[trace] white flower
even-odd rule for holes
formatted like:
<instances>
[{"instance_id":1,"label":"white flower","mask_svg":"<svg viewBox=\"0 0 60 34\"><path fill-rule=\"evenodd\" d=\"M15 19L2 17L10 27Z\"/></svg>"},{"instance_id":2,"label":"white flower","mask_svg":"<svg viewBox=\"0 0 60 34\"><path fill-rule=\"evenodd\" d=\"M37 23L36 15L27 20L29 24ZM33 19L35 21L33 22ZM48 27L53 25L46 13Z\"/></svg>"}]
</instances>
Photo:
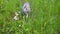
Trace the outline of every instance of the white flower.
<instances>
[{"instance_id":1,"label":"white flower","mask_svg":"<svg viewBox=\"0 0 60 34\"><path fill-rule=\"evenodd\" d=\"M17 17L19 15L16 11L15 14Z\"/></svg>"},{"instance_id":2,"label":"white flower","mask_svg":"<svg viewBox=\"0 0 60 34\"><path fill-rule=\"evenodd\" d=\"M18 20L17 16L14 16L13 20L14 18L14 20Z\"/></svg>"},{"instance_id":3,"label":"white flower","mask_svg":"<svg viewBox=\"0 0 60 34\"><path fill-rule=\"evenodd\" d=\"M18 26L21 27L21 25Z\"/></svg>"}]
</instances>

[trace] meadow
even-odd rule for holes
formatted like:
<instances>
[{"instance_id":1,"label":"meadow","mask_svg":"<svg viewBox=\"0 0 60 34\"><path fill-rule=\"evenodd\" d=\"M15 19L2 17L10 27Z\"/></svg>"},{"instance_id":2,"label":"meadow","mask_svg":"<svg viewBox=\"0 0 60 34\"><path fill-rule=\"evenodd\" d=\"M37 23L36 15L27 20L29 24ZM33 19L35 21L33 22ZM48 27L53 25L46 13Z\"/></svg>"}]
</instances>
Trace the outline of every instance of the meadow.
<instances>
[{"instance_id":1,"label":"meadow","mask_svg":"<svg viewBox=\"0 0 60 34\"><path fill-rule=\"evenodd\" d=\"M30 11L29 16L27 20L24 19L26 18L22 19L22 16L20 12L19 17L18 15L19 19L18 21L17 19L17 21L13 19L14 14L12 13L17 12L19 11L22 12L22 8L23 4L21 1L22 0L0 0L0 34L60 34L60 0L26 0L30 3L31 13Z\"/></svg>"}]
</instances>

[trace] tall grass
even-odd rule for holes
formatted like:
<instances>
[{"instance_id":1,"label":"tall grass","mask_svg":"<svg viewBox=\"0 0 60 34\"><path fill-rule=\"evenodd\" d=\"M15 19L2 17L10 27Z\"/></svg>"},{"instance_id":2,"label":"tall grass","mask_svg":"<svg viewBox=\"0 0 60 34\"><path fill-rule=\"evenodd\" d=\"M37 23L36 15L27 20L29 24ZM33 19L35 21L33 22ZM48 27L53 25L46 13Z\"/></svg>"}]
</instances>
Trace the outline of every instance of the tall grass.
<instances>
[{"instance_id":1,"label":"tall grass","mask_svg":"<svg viewBox=\"0 0 60 34\"><path fill-rule=\"evenodd\" d=\"M60 11L59 13L60 9L60 0L28 0L28 1L30 4L31 8L31 12L29 13L29 17L26 22L25 17L23 20L22 18L22 14L21 16L22 10L22 5L23 5L21 1L22 0L7 0L9 1L5 0L0 0L0 34L60 34ZM19 16L19 20L16 21L14 20L13 19L12 15L14 15L10 13L18 11L20 11L21 12Z\"/></svg>"}]
</instances>

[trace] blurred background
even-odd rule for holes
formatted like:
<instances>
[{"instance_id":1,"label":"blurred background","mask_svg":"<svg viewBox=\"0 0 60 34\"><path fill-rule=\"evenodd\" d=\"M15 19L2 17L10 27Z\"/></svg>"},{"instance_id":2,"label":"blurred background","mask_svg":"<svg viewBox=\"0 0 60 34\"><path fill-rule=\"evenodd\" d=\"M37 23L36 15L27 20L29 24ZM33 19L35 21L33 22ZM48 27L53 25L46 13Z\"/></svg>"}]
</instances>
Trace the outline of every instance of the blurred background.
<instances>
[{"instance_id":1,"label":"blurred background","mask_svg":"<svg viewBox=\"0 0 60 34\"><path fill-rule=\"evenodd\" d=\"M31 12L29 13L29 17L26 22L25 17L23 20L22 18L22 14L21 16L22 10L23 2L22 4L21 0L0 0L0 34L60 34L60 0L27 0L30 4ZM20 12L19 17L18 15L19 19L20 20L15 21L14 19L13 21L14 12Z\"/></svg>"}]
</instances>

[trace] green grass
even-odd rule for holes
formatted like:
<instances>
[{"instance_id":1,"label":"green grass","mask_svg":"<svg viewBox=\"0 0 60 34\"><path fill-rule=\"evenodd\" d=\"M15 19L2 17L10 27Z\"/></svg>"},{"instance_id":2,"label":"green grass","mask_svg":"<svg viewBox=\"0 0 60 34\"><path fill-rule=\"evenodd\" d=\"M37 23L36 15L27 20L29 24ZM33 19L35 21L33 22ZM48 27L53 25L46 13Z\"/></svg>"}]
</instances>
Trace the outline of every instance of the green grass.
<instances>
[{"instance_id":1,"label":"green grass","mask_svg":"<svg viewBox=\"0 0 60 34\"><path fill-rule=\"evenodd\" d=\"M19 16L20 19L16 21L12 19L13 17L11 16L14 16L10 13L18 11L22 12L22 5L23 5L21 1L22 0L8 0L8 2L5 1L7 0L0 0L0 34L60 34L60 0L28 0L28 1L30 4L31 8L31 12L29 14L29 18L27 20L27 24L25 19L22 19L22 17L21 12ZM2 8L1 9L1 7L2 7ZM22 26L19 26L20 25Z\"/></svg>"}]
</instances>

